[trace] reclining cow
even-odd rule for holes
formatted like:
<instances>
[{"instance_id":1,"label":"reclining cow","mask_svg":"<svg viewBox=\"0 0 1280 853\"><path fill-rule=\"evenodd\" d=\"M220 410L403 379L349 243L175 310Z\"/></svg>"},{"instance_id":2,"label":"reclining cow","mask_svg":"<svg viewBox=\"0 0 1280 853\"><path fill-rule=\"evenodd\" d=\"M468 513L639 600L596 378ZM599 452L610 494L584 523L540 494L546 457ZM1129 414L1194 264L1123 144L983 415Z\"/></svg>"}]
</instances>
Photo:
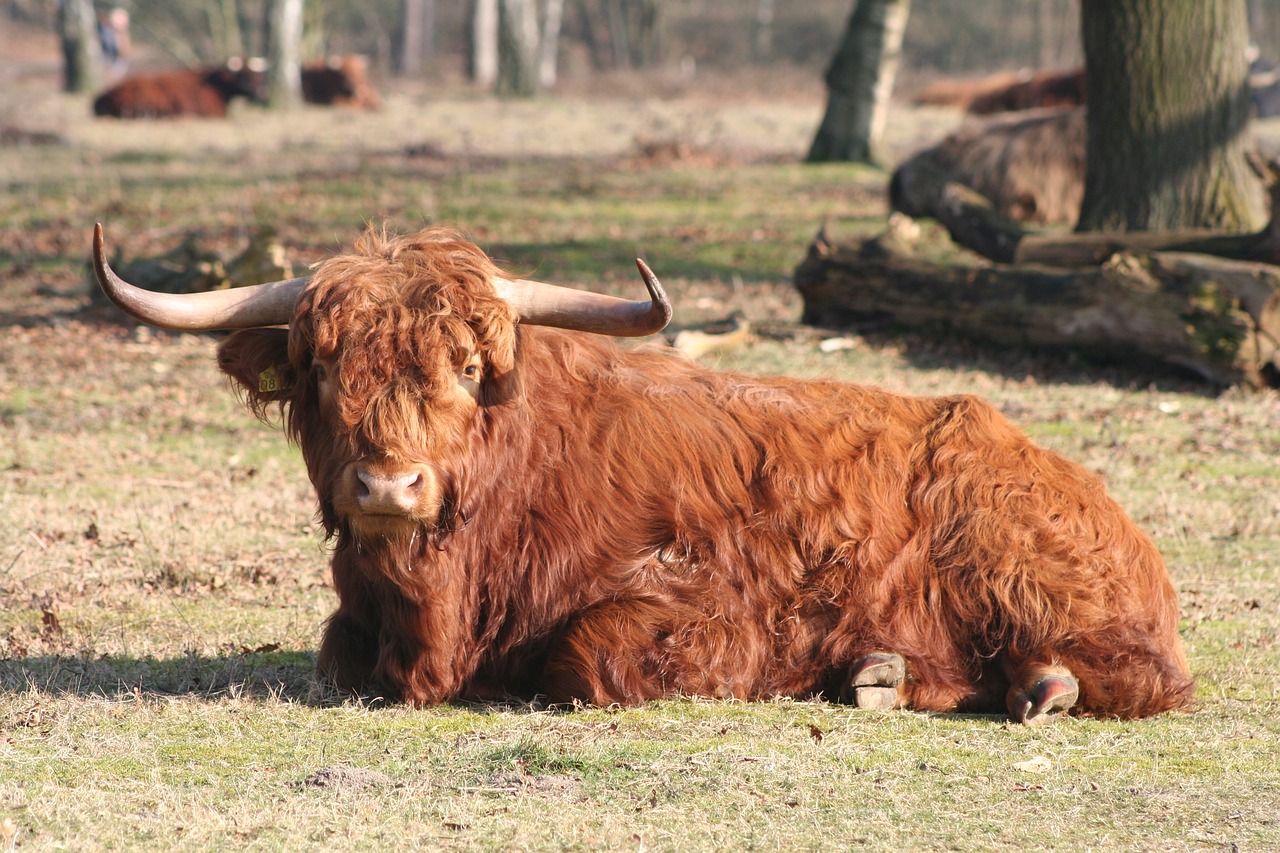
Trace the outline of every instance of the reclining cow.
<instances>
[{"instance_id":1,"label":"reclining cow","mask_svg":"<svg viewBox=\"0 0 1280 853\"><path fill-rule=\"evenodd\" d=\"M241 329L219 344L218 361L260 417L279 404L289 436L300 445L334 549L331 571L339 600L318 652L318 672L340 688L425 706L457 699L513 696L626 705L675 694L741 698L824 695L867 707L1006 712L1027 723L1071 713L1131 718L1184 707L1193 689L1177 632L1178 608L1170 577L1151 542L1108 496L1095 474L1033 444L988 404L969 396L918 398L837 382L764 379L708 370L666 350L619 348L604 337L652 334L668 322L671 306L653 274L640 262L651 300L634 302L504 277L480 249L447 229L391 238L372 230L307 278L195 295L156 294L131 287L108 268L100 227L93 252L99 283L118 306L144 322L176 329Z\"/></svg>"},{"instance_id":2,"label":"reclining cow","mask_svg":"<svg viewBox=\"0 0 1280 853\"><path fill-rule=\"evenodd\" d=\"M308 103L327 106L339 106L377 110L381 105L381 100L369 80L366 61L360 55L348 54L333 57L304 65L301 70L301 89L304 100Z\"/></svg>"},{"instance_id":3,"label":"reclining cow","mask_svg":"<svg viewBox=\"0 0 1280 853\"><path fill-rule=\"evenodd\" d=\"M266 96L265 65L259 60L244 60L235 57L222 65L196 69L180 69L132 74L97 96L93 103L94 115L130 119L163 118L187 116L221 118L227 115L229 102L239 96L256 103L264 103Z\"/></svg>"}]
</instances>

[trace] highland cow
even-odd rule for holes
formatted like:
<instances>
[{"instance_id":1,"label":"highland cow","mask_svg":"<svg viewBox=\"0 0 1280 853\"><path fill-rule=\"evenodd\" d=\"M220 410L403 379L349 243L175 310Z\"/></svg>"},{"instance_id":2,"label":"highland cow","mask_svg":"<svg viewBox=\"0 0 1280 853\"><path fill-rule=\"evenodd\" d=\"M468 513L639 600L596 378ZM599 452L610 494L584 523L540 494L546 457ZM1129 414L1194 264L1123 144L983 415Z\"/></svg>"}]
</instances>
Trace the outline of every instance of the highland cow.
<instances>
[{"instance_id":1,"label":"highland cow","mask_svg":"<svg viewBox=\"0 0 1280 853\"><path fill-rule=\"evenodd\" d=\"M1016 721L1039 722L1067 713L1135 718L1185 706L1193 690L1177 632L1178 606L1166 568L1152 543L1106 494L1097 475L1034 444L987 403L970 396L910 397L849 383L757 378L706 369L666 349L621 348L601 335L640 336L662 329L672 312L663 288L640 261L650 300L637 302L507 278L479 248L447 229L394 237L372 230L303 279L181 297L138 290L111 272L99 228L93 254L100 284L116 304L143 322L179 329L239 329L218 346L218 362L260 417L280 406L288 434L301 448L333 549L332 572L339 605L325 627L318 672L342 689L425 706L465 698L544 697L552 703L633 704L671 695L753 698L825 695L865 707L1008 712Z\"/></svg>"},{"instance_id":2,"label":"highland cow","mask_svg":"<svg viewBox=\"0 0 1280 853\"><path fill-rule=\"evenodd\" d=\"M367 109L378 109L382 102L368 79L367 64L363 58L357 55L350 54L332 57L327 60L306 65L301 69L301 87L304 100L308 103L327 106L343 106Z\"/></svg>"},{"instance_id":3,"label":"highland cow","mask_svg":"<svg viewBox=\"0 0 1280 853\"><path fill-rule=\"evenodd\" d=\"M928 211L915 210L900 190L900 182L912 169L936 168L949 178L984 195L1002 215L1017 221L1041 223L1075 223L1084 195L1086 152L1086 122L1085 107L1070 109L1031 111L971 120L937 144L912 155L895 170L889 189L891 207L910 216L928 215Z\"/></svg>"},{"instance_id":4,"label":"highland cow","mask_svg":"<svg viewBox=\"0 0 1280 853\"><path fill-rule=\"evenodd\" d=\"M130 119L190 116L218 118L227 116L229 101L239 96L260 103L265 100L265 71L261 62L232 59L222 66L199 69L183 69L130 75L100 94L93 103L94 115Z\"/></svg>"}]
</instances>

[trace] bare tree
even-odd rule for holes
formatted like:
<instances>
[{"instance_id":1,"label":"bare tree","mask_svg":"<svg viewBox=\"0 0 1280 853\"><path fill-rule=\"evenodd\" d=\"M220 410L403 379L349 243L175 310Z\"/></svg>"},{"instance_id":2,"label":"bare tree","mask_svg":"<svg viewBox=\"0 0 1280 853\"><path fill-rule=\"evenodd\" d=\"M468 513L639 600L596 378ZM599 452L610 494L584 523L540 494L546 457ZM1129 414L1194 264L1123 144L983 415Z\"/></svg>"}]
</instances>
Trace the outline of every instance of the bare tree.
<instances>
[{"instance_id":1,"label":"bare tree","mask_svg":"<svg viewBox=\"0 0 1280 853\"><path fill-rule=\"evenodd\" d=\"M757 60L766 60L773 54L773 27L775 15L775 0L757 0L755 16L754 55Z\"/></svg>"},{"instance_id":2,"label":"bare tree","mask_svg":"<svg viewBox=\"0 0 1280 853\"><path fill-rule=\"evenodd\" d=\"M497 82L499 63L499 0L474 0L472 7L471 28L471 75L474 82L486 88L492 87Z\"/></svg>"},{"instance_id":3,"label":"bare tree","mask_svg":"<svg viewBox=\"0 0 1280 853\"><path fill-rule=\"evenodd\" d=\"M498 75L495 85L495 93L508 96L529 96L536 92L538 79L535 66L538 36L536 0L500 0L498 20Z\"/></svg>"},{"instance_id":4,"label":"bare tree","mask_svg":"<svg viewBox=\"0 0 1280 853\"><path fill-rule=\"evenodd\" d=\"M563 0L546 0L544 12L541 40L539 47L538 72L539 84L542 89L552 89L557 82L558 72L558 52L564 4Z\"/></svg>"},{"instance_id":5,"label":"bare tree","mask_svg":"<svg viewBox=\"0 0 1280 853\"><path fill-rule=\"evenodd\" d=\"M411 76L419 74L425 61L431 57L434 48L435 32L436 0L404 0L403 9L403 23L399 70L402 75Z\"/></svg>"},{"instance_id":6,"label":"bare tree","mask_svg":"<svg viewBox=\"0 0 1280 853\"><path fill-rule=\"evenodd\" d=\"M1086 96L1089 106L1085 192L1077 230L1116 231L1204 227L1249 230L1265 222L1263 190L1246 162L1250 116L1246 50L1249 37L1246 4L1235 0L1083 0L1081 7L1083 41L1086 58Z\"/></svg>"},{"instance_id":7,"label":"bare tree","mask_svg":"<svg viewBox=\"0 0 1280 853\"><path fill-rule=\"evenodd\" d=\"M97 63L99 54L96 21L91 0L59 0L57 11L57 24L63 57L63 90L70 93L92 92L97 83Z\"/></svg>"},{"instance_id":8,"label":"bare tree","mask_svg":"<svg viewBox=\"0 0 1280 853\"><path fill-rule=\"evenodd\" d=\"M810 162L839 161L876 161L887 116L891 92L899 63L904 33L910 9L910 0L856 0L843 37L825 76L828 92L826 112L806 158Z\"/></svg>"},{"instance_id":9,"label":"bare tree","mask_svg":"<svg viewBox=\"0 0 1280 853\"><path fill-rule=\"evenodd\" d=\"M540 24L538 0L473 0L471 8L471 59L472 79L478 84L505 96L526 96L534 94L538 89L554 87L557 77L559 40L563 15L563 0L544 0Z\"/></svg>"},{"instance_id":10,"label":"bare tree","mask_svg":"<svg viewBox=\"0 0 1280 853\"><path fill-rule=\"evenodd\" d=\"M303 29L304 0L271 0L268 6L267 17L268 26L269 100L273 107L288 108L301 104L301 45Z\"/></svg>"}]
</instances>

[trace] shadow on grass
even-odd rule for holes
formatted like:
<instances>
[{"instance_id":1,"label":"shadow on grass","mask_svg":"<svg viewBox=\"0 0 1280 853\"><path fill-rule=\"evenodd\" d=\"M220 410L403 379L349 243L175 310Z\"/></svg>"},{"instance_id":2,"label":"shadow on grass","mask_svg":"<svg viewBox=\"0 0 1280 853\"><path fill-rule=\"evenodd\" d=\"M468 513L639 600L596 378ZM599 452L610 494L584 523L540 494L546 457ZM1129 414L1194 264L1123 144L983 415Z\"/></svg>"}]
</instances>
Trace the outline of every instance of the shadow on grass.
<instances>
[{"instance_id":1,"label":"shadow on grass","mask_svg":"<svg viewBox=\"0 0 1280 853\"><path fill-rule=\"evenodd\" d=\"M959 370L983 372L1015 381L1031 380L1040 384L1081 386L1102 383L1119 389L1144 390L1189 394L1209 398L1216 397L1225 389L1184 368L1154 361L1121 363L1114 360L1093 359L1076 352L1061 350L1037 350L979 342L949 333L932 334L919 330L898 330L884 325L864 324L828 330L832 335L855 334L877 349L896 347L905 361L919 370Z\"/></svg>"},{"instance_id":2,"label":"shadow on grass","mask_svg":"<svg viewBox=\"0 0 1280 853\"><path fill-rule=\"evenodd\" d=\"M214 703L230 698L282 702L319 708L339 706L354 702L371 709L399 706L376 695L352 696L320 681L315 674L316 653L272 650L209 655L191 654L167 658L108 655L38 655L0 660L0 691L10 695L33 691L49 695L112 700L130 698L164 697ZM529 699L513 697L507 699L457 700L446 704L476 713L544 713L550 711L574 711L574 706L550 708L536 697Z\"/></svg>"},{"instance_id":3,"label":"shadow on grass","mask_svg":"<svg viewBox=\"0 0 1280 853\"><path fill-rule=\"evenodd\" d=\"M34 690L51 694L112 699L127 696L176 696L213 701L230 698L278 699L282 701L323 706L341 703L343 698L316 681L314 652L248 651L211 656L191 654L168 658L120 656L40 655L0 660L0 690L10 693Z\"/></svg>"},{"instance_id":4,"label":"shadow on grass","mask_svg":"<svg viewBox=\"0 0 1280 853\"><path fill-rule=\"evenodd\" d=\"M93 657L46 655L0 660L0 690L13 695L33 690L56 697L68 696L112 700L131 698L177 698L213 703L229 699L282 702L318 708L334 707L356 702L371 710L400 706L375 696L352 697L318 681L315 675L315 652L251 651L217 656L189 655L173 658L139 658L124 656ZM599 709L577 703L548 704L539 696L523 698L455 700L444 705L477 714L540 714L567 715ZM952 712L927 715L941 719L1006 723L1009 718L1004 713ZM671 697L660 702L685 702L703 705L741 706L742 702L692 697ZM802 704L818 704L841 708L850 707L817 695L803 699ZM770 705L770 699L745 704ZM606 711L626 711L615 706ZM882 712L867 712L879 718Z\"/></svg>"}]
</instances>

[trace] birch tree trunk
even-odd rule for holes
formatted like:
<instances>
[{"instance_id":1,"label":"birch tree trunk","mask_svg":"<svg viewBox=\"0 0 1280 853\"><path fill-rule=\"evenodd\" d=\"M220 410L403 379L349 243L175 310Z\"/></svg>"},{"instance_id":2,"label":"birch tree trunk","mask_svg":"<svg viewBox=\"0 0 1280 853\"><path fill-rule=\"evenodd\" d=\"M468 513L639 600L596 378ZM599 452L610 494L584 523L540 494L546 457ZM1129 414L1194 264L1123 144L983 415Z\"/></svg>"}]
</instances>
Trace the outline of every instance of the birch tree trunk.
<instances>
[{"instance_id":1,"label":"birch tree trunk","mask_svg":"<svg viewBox=\"0 0 1280 853\"><path fill-rule=\"evenodd\" d=\"M1250 114L1246 51L1248 36L1246 4L1237 0L1081 0L1082 37L1086 58L1086 96L1089 112L1085 187L1078 231L1152 230L1201 227L1246 231L1259 227L1265 220L1264 192L1246 160Z\"/></svg>"},{"instance_id":2,"label":"birch tree trunk","mask_svg":"<svg viewBox=\"0 0 1280 853\"><path fill-rule=\"evenodd\" d=\"M425 61L431 56L434 44L435 14L435 0L404 0L404 11L399 69L400 74L407 76L415 76L421 73Z\"/></svg>"},{"instance_id":3,"label":"birch tree trunk","mask_svg":"<svg viewBox=\"0 0 1280 853\"><path fill-rule=\"evenodd\" d=\"M559 39L563 16L564 0L546 0L542 33L539 49L538 72L539 84L542 89L550 89L555 86L558 76L558 59Z\"/></svg>"},{"instance_id":4,"label":"birch tree trunk","mask_svg":"<svg viewBox=\"0 0 1280 853\"><path fill-rule=\"evenodd\" d=\"M825 75L828 92L827 109L807 156L808 162L843 161L873 162L877 160L894 80L900 59L902 43L911 0L857 0L848 22L844 36Z\"/></svg>"},{"instance_id":5,"label":"birch tree trunk","mask_svg":"<svg viewBox=\"0 0 1280 853\"><path fill-rule=\"evenodd\" d=\"M472 62L471 67L472 81L485 88L492 88L498 79L499 59L499 0L474 0L472 11Z\"/></svg>"},{"instance_id":6,"label":"birch tree trunk","mask_svg":"<svg viewBox=\"0 0 1280 853\"><path fill-rule=\"evenodd\" d=\"M268 101L273 108L284 109L296 107L302 102L301 83L301 46L303 31L304 0L272 0L268 13L269 32L268 45L269 75L268 90Z\"/></svg>"}]
</instances>

